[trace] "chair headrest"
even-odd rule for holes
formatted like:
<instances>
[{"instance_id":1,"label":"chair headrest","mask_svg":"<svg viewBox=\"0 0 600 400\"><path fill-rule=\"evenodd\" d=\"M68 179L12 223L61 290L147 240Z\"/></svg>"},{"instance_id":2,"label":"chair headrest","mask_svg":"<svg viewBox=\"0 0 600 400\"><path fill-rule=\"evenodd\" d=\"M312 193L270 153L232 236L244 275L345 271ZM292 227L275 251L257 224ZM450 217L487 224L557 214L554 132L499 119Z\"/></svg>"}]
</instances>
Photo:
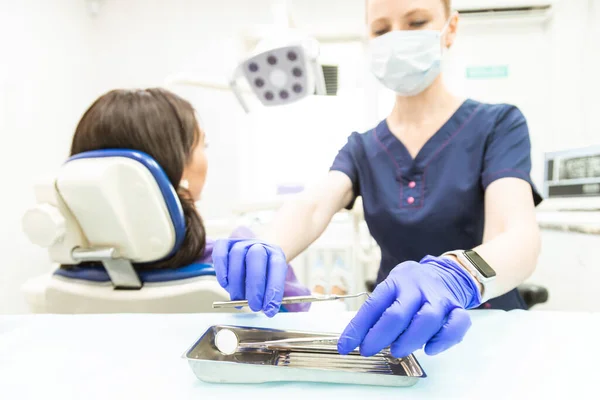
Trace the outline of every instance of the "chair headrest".
<instances>
[{"instance_id":1,"label":"chair headrest","mask_svg":"<svg viewBox=\"0 0 600 400\"><path fill-rule=\"evenodd\" d=\"M184 239L186 226L182 208L176 192L165 173L154 159L140 151L116 149L108 149L77 154L66 161L60 169L53 186L53 190L38 190L37 196L38 206L27 213L23 220L24 227L31 240L49 248L53 261L67 264L74 249L116 248L119 257L135 263L143 263L155 261L169 257L179 249Z\"/></svg>"}]
</instances>

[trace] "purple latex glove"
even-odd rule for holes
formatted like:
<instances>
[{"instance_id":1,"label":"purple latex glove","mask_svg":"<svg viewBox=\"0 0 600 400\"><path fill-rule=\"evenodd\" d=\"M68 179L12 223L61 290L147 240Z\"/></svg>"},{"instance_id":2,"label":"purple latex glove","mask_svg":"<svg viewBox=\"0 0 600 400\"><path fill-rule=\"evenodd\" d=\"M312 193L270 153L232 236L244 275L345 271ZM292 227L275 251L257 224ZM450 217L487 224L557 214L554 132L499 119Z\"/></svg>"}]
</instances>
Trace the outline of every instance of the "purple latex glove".
<instances>
[{"instance_id":1,"label":"purple latex glove","mask_svg":"<svg viewBox=\"0 0 600 400\"><path fill-rule=\"evenodd\" d=\"M262 310L268 317L272 317L279 311L284 293L285 284L288 267L284 253L279 247L269 245L257 240L228 239L215 241L212 257L217 279L220 285L229 292L232 300L248 300L249 306L255 312Z\"/></svg>"},{"instance_id":2,"label":"purple latex glove","mask_svg":"<svg viewBox=\"0 0 600 400\"><path fill-rule=\"evenodd\" d=\"M386 280L376 287L371 296L360 309L340 337L338 344L338 353L347 354L360 345L360 353L364 356L371 356L391 345L392 356L405 357L424 346L428 355L438 354L459 343L463 338L471 325L471 320L465 309L476 307L481 303L481 296L475 279L453 259L427 256L419 263L411 261L402 263L393 269Z\"/></svg>"}]
</instances>

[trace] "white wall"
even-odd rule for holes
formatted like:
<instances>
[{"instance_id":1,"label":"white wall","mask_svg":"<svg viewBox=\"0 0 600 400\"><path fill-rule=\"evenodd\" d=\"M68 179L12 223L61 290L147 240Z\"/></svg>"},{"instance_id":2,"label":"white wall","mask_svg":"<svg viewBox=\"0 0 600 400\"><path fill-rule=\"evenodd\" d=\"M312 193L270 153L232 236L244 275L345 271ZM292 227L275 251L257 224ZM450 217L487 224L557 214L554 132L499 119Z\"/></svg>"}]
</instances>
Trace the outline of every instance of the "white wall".
<instances>
[{"instance_id":1,"label":"white wall","mask_svg":"<svg viewBox=\"0 0 600 400\"><path fill-rule=\"evenodd\" d=\"M14 1L0 0L0 135L2 142L0 149L0 172L2 183L0 211L0 253L2 257L2 266L0 270L0 313L25 311L25 305L19 293L19 286L27 277L47 271L48 263L46 253L28 243L20 228L20 219L27 206L33 203L32 185L40 174L57 166L68 155L68 147L76 122L90 100L85 88L91 77L89 39L89 32L84 2L77 0L60 0L46 1L24 0Z\"/></svg>"},{"instance_id":2,"label":"white wall","mask_svg":"<svg viewBox=\"0 0 600 400\"><path fill-rule=\"evenodd\" d=\"M600 34L600 3L596 0L562 0L552 33L553 39L552 59L550 65L553 77L550 85L552 89L551 104L548 115L552 123L553 141L547 145L548 151L554 151L600 144L600 119L598 115L600 108L600 45L598 41Z\"/></svg>"},{"instance_id":3,"label":"white wall","mask_svg":"<svg viewBox=\"0 0 600 400\"><path fill-rule=\"evenodd\" d=\"M600 263L598 259L597 250L600 245L600 236L587 234L547 230L542 230L542 250L536 270L528 281L532 283L546 287L549 291L549 299L547 303L535 308L542 310L579 311L600 312L599 284L600 280Z\"/></svg>"}]
</instances>

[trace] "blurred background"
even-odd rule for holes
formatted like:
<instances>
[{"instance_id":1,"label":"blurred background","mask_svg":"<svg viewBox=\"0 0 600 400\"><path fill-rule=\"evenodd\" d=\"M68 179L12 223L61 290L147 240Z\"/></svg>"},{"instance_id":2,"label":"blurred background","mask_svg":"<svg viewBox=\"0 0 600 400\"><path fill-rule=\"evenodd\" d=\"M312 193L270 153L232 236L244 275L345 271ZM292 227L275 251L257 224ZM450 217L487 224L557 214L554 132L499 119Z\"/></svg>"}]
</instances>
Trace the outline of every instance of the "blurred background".
<instances>
[{"instance_id":1,"label":"blurred background","mask_svg":"<svg viewBox=\"0 0 600 400\"><path fill-rule=\"evenodd\" d=\"M3 186L0 213L0 253L4 261L0 273L0 313L25 313L29 311L20 289L27 280L52 269L46 250L31 245L21 230L21 216L34 202L33 186L43 175L52 174L68 156L70 141L80 116L98 96L111 89L164 86L192 101L210 142L208 182L199 206L211 237L225 236L241 222L260 232L290 191L299 190L325 173L350 132L370 129L389 112L394 97L371 77L365 66L365 0L0 0L0 172ZM447 82L455 92L486 102L508 102L519 106L528 120L531 134L534 182L547 198L537 212L543 232L543 248L538 268L529 281L549 289L550 299L538 309L600 311L600 159L600 1L594 0L476 0L454 1L454 7L463 14L455 47L449 51L444 67ZM258 108L246 114L230 90L229 80L235 67L249 51L275 28L299 28L318 40L329 95L312 96L285 108ZM357 290L376 274L378 251L369 236L358 206L351 212L340 213L323 237L293 263L301 280L309 285L315 268L330 270L336 265L349 271L350 285ZM554 189L577 180L581 165L587 165L589 182L570 191ZM550 173L556 165L562 165L559 175Z\"/></svg>"}]
</instances>

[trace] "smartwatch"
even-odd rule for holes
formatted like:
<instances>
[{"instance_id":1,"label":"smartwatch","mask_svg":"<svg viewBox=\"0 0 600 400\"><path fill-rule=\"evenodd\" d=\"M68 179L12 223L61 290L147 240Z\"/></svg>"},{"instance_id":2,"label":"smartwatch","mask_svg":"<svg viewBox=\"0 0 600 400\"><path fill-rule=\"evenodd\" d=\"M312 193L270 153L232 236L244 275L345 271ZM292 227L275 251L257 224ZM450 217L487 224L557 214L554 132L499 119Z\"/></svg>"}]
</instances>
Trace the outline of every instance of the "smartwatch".
<instances>
[{"instance_id":1,"label":"smartwatch","mask_svg":"<svg viewBox=\"0 0 600 400\"><path fill-rule=\"evenodd\" d=\"M463 267L468 270L483 287L482 302L489 300L490 290L496 277L496 272L478 253L473 250L454 250L442 254L442 257L449 255L457 257Z\"/></svg>"}]
</instances>

